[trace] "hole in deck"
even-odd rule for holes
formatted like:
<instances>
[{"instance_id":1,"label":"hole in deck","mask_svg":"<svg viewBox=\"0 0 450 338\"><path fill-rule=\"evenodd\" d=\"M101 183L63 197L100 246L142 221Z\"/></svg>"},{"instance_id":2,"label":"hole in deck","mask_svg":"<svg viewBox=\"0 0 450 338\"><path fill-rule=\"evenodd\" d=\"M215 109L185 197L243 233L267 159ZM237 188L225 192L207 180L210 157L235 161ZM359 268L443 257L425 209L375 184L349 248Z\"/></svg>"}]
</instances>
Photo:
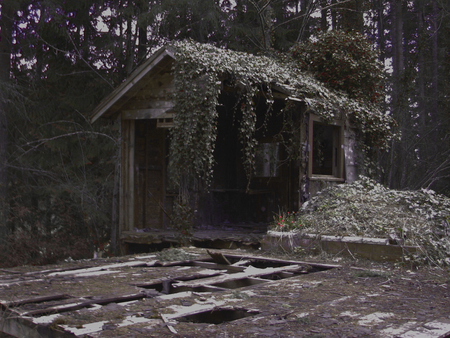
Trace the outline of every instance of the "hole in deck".
<instances>
[{"instance_id":1,"label":"hole in deck","mask_svg":"<svg viewBox=\"0 0 450 338\"><path fill-rule=\"evenodd\" d=\"M250 257L230 255L223 255L222 258L232 265L219 264L214 262L214 259L210 258L183 262L175 262L166 266L189 266L206 268L212 270L221 270L216 273L210 273L204 276L194 275L182 276L147 284L139 284L134 286L146 289L154 290L163 294L172 294L184 292L217 292L253 286L263 283L294 277L299 275L323 271L334 268L330 266L309 264L303 262L266 259L258 257ZM250 271L248 276L237 276L233 278L234 273L245 273L248 268L255 268L260 271ZM187 285L176 285L184 281L200 281L191 286ZM229 278L220 278L225 280L216 282L207 279L221 276L229 276ZM200 283L202 279L206 279L204 284ZM267 269L267 273L264 273L264 269ZM274 269L279 271L270 271Z\"/></svg>"},{"instance_id":2,"label":"hole in deck","mask_svg":"<svg viewBox=\"0 0 450 338\"><path fill-rule=\"evenodd\" d=\"M193 287L184 286L178 287L174 287L173 284L177 281L166 281L168 282L163 282L145 285L139 285L139 287L146 289L151 289L159 292L163 294L172 294L191 291L192 292L215 292L221 291L225 290L220 288L207 285L203 286Z\"/></svg>"},{"instance_id":3,"label":"hole in deck","mask_svg":"<svg viewBox=\"0 0 450 338\"><path fill-rule=\"evenodd\" d=\"M222 282L221 283L213 284L212 285L217 287L229 289L235 289L250 286L259 284L267 282L267 281L255 278L242 278L244 279L240 279Z\"/></svg>"},{"instance_id":4,"label":"hole in deck","mask_svg":"<svg viewBox=\"0 0 450 338\"><path fill-rule=\"evenodd\" d=\"M211 239L195 239L192 244L196 247L200 248L217 249L247 249L258 250L261 246L259 242L255 242L251 243L240 241L233 240Z\"/></svg>"},{"instance_id":5,"label":"hole in deck","mask_svg":"<svg viewBox=\"0 0 450 338\"><path fill-rule=\"evenodd\" d=\"M183 322L202 323L219 324L236 320L247 317L253 316L259 313L258 311L249 311L245 309L212 309L214 310L199 313L177 318L177 321Z\"/></svg>"}]
</instances>

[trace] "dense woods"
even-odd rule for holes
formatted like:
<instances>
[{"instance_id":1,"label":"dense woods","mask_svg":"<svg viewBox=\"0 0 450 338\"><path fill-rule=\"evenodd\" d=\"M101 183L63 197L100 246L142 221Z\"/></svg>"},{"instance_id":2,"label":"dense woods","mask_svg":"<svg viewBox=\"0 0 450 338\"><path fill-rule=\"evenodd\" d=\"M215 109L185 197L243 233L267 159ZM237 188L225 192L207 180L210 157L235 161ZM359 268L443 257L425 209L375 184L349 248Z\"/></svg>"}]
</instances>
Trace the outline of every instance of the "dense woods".
<instances>
[{"instance_id":1,"label":"dense woods","mask_svg":"<svg viewBox=\"0 0 450 338\"><path fill-rule=\"evenodd\" d=\"M372 147L372 162L367 164L368 174L382 184L394 189L413 189L428 188L450 196L450 49L450 4L445 0L201 0L0 0L0 245L4 247L0 254L0 265L50 262L66 257L76 258L89 256L94 249L103 247L110 237L111 222L115 222L118 176L117 145L119 134L116 125L106 121L90 125L89 114L103 97L119 84L154 51L168 41L188 39L221 47L269 56L297 52L302 67L333 88L347 91L357 99L376 102L397 121L396 131L402 136L391 140L389 150ZM374 51L370 57L358 56L357 47L352 45L351 36L364 35ZM318 36L329 35L331 43L318 43ZM375 64L384 65L385 72L379 72ZM350 48L336 48L344 44Z\"/></svg>"}]
</instances>

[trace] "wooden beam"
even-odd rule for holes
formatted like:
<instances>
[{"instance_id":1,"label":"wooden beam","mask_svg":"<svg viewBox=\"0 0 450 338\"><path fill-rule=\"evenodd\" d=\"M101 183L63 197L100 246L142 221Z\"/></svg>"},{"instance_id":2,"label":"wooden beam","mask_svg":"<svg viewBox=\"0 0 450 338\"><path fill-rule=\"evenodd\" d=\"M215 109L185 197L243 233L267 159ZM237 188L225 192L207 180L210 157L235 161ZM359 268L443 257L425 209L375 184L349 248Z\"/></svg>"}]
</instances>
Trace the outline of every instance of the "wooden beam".
<instances>
[{"instance_id":1,"label":"wooden beam","mask_svg":"<svg viewBox=\"0 0 450 338\"><path fill-rule=\"evenodd\" d=\"M174 110L173 109L172 107L167 107L163 108L156 108L144 109L128 110L124 110L122 113L122 119L125 120L151 119L157 118L165 114L169 113Z\"/></svg>"},{"instance_id":2,"label":"wooden beam","mask_svg":"<svg viewBox=\"0 0 450 338\"><path fill-rule=\"evenodd\" d=\"M122 107L122 111L132 111L140 109L162 108L173 108L175 104L173 101L167 100L156 99L150 98L151 99L140 100L135 97L132 101Z\"/></svg>"}]
</instances>

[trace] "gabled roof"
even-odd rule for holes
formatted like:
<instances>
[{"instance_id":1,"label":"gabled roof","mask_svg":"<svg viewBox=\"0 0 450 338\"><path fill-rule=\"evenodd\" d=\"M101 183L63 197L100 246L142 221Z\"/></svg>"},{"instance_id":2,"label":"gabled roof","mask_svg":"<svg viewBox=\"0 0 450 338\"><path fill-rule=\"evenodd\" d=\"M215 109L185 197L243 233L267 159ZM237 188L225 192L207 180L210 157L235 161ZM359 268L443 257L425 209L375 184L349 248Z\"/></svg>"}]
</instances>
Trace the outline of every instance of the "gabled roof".
<instances>
[{"instance_id":1,"label":"gabled roof","mask_svg":"<svg viewBox=\"0 0 450 338\"><path fill-rule=\"evenodd\" d=\"M101 102L93 111L91 117L91 124L101 117L112 118L128 100L142 88L146 84L149 79L159 73L163 69L167 69L174 59L175 58L170 46L165 46L156 52L130 75L128 79L119 86L105 98Z\"/></svg>"},{"instance_id":2,"label":"gabled roof","mask_svg":"<svg viewBox=\"0 0 450 338\"><path fill-rule=\"evenodd\" d=\"M387 144L394 135L392 129L396 124L392 117L388 114L376 103L352 99L346 93L328 88L325 84L314 78L313 74L309 74L301 70L293 59L286 54L274 57L257 55L220 48L209 44L203 44L192 41L175 41L158 50L123 83L100 103L94 110L91 117L91 122L95 122L100 117L114 118L123 106L155 76L164 71L174 71L173 76L177 77L186 75L185 69L190 72L189 76L210 75L218 79L224 76L228 76L234 80L236 85L242 83L244 87L254 87L263 84L288 96L293 100L303 102L325 121L330 121L338 116L353 115L357 127L366 134L373 134L372 139L380 140L378 145ZM184 84L189 87L189 78L185 78Z\"/></svg>"},{"instance_id":3,"label":"gabled roof","mask_svg":"<svg viewBox=\"0 0 450 338\"><path fill-rule=\"evenodd\" d=\"M161 48L155 53L141 66L132 73L129 78L102 101L94 110L91 116L91 122L95 122L99 117L114 118L119 112L122 106L143 88L149 80L163 69L169 69L175 60L182 59L184 63L195 64L200 73L219 73L223 75L230 75L234 78L238 79L237 84L244 82L243 87L256 84L263 84L270 85L273 89L293 98L304 102L312 109L323 116L329 119L334 117L334 112L339 111L342 105L341 94L328 89L321 83L308 74L301 71L291 63L270 57L252 54L220 48L207 44L203 44L190 41L175 41Z\"/></svg>"}]
</instances>

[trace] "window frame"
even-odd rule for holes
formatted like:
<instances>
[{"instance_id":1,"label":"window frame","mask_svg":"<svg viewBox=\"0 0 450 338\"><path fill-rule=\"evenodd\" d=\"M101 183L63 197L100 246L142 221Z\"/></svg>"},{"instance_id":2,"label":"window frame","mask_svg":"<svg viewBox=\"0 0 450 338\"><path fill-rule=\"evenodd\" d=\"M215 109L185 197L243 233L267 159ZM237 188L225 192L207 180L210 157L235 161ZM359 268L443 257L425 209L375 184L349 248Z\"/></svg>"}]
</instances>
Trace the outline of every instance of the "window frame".
<instances>
[{"instance_id":1,"label":"window frame","mask_svg":"<svg viewBox=\"0 0 450 338\"><path fill-rule=\"evenodd\" d=\"M345 181L344 174L344 122L341 120L334 120L329 123L324 123L319 116L311 113L309 118L308 135L309 148L308 161L308 179L313 180L338 181L341 182ZM314 124L318 124L333 127L333 154L332 163L335 163L332 169L333 173L331 175L313 174L314 134Z\"/></svg>"}]
</instances>

